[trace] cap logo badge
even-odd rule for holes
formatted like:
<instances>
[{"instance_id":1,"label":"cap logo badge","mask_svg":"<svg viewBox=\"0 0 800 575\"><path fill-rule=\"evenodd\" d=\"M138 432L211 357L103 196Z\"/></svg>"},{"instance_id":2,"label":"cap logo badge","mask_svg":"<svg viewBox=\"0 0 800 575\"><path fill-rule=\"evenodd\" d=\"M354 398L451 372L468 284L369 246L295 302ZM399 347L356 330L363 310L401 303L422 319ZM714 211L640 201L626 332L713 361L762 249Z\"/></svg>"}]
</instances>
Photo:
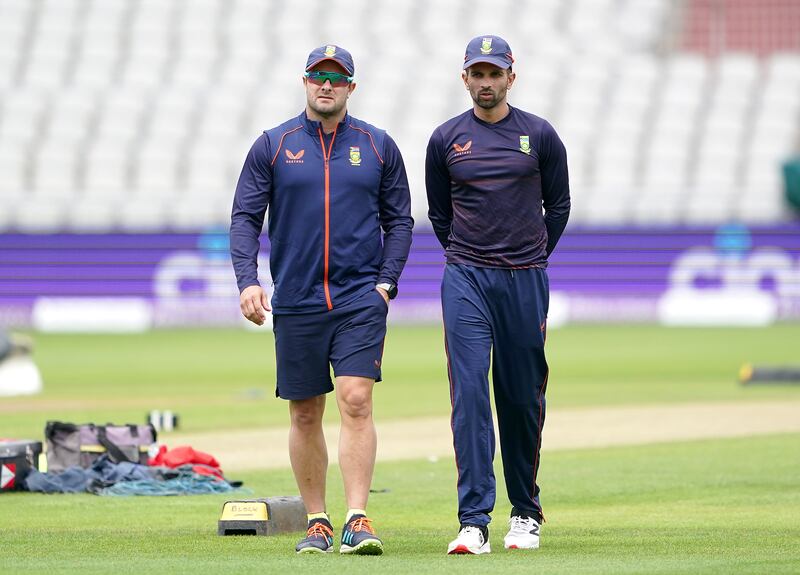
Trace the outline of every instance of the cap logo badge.
<instances>
[{"instance_id":1,"label":"cap logo badge","mask_svg":"<svg viewBox=\"0 0 800 575\"><path fill-rule=\"evenodd\" d=\"M336 51L336 46L331 45L327 45L325 51L325 56L327 57L331 57L335 55Z\"/></svg>"},{"instance_id":2,"label":"cap logo badge","mask_svg":"<svg viewBox=\"0 0 800 575\"><path fill-rule=\"evenodd\" d=\"M486 37L482 39L481 49L480 49L482 54L490 54L492 51L492 37Z\"/></svg>"},{"instance_id":3,"label":"cap logo badge","mask_svg":"<svg viewBox=\"0 0 800 575\"><path fill-rule=\"evenodd\" d=\"M530 154L531 148L528 135L523 135L519 137L520 146L519 149L526 154Z\"/></svg>"},{"instance_id":4,"label":"cap logo badge","mask_svg":"<svg viewBox=\"0 0 800 575\"><path fill-rule=\"evenodd\" d=\"M350 147L349 158L351 165L357 166L361 164L361 157L360 148L356 146Z\"/></svg>"}]
</instances>

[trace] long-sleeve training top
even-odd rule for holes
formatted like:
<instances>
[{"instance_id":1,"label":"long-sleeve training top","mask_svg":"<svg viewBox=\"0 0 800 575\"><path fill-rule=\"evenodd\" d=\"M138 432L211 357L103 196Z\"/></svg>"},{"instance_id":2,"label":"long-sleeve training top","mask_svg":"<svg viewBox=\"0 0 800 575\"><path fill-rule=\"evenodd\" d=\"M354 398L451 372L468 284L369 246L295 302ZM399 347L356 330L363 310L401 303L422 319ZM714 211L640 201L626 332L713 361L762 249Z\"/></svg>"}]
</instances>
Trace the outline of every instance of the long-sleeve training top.
<instances>
[{"instance_id":1,"label":"long-sleeve training top","mask_svg":"<svg viewBox=\"0 0 800 575\"><path fill-rule=\"evenodd\" d=\"M233 204L230 234L232 260L240 291L257 284L257 257L265 213L269 207L270 270L273 282L272 313L310 313L329 310L354 300L383 282L397 285L410 249L413 220L410 214L410 193L402 157L394 141L383 131L347 115L332 134L324 134L320 123L309 120L304 111L299 116L263 133L251 147L240 175Z\"/></svg>"},{"instance_id":2,"label":"long-sleeve training top","mask_svg":"<svg viewBox=\"0 0 800 575\"><path fill-rule=\"evenodd\" d=\"M511 268L545 266L566 225L570 209L570 199L566 151L554 128L544 119L509 106L510 113L495 124L482 121L470 110L444 123L434 131L428 144L426 162L426 183L429 206L429 217L438 240L446 250L447 263L461 263L483 267Z\"/></svg>"}]
</instances>

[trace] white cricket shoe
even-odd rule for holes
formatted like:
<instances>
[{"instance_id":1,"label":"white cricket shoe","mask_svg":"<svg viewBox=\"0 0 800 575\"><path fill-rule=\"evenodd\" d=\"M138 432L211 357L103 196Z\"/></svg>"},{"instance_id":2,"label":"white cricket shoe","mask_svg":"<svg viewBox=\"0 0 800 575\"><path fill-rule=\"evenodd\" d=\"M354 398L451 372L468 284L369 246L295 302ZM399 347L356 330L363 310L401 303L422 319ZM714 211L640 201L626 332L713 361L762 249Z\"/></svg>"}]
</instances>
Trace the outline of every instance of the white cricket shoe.
<instances>
[{"instance_id":1,"label":"white cricket shoe","mask_svg":"<svg viewBox=\"0 0 800 575\"><path fill-rule=\"evenodd\" d=\"M509 520L509 531L504 539L504 547L507 549L538 549L540 540L539 535L540 525L536 520L530 517L512 516Z\"/></svg>"},{"instance_id":2,"label":"white cricket shoe","mask_svg":"<svg viewBox=\"0 0 800 575\"><path fill-rule=\"evenodd\" d=\"M489 540L484 540L483 534L478 527L470 525L466 525L461 528L457 537L448 546L447 554L472 554L476 555L491 552Z\"/></svg>"}]
</instances>

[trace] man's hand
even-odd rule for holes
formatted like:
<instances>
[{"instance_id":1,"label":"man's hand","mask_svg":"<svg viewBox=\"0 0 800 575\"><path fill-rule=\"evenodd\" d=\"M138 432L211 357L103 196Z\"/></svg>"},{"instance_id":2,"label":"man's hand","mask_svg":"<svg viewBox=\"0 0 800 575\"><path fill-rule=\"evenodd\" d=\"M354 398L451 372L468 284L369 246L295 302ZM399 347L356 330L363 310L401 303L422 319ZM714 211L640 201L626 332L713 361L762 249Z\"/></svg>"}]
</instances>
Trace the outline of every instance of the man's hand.
<instances>
[{"instance_id":1,"label":"man's hand","mask_svg":"<svg viewBox=\"0 0 800 575\"><path fill-rule=\"evenodd\" d=\"M382 288L379 287L375 287L376 291L381 295L387 304L388 306L390 299L388 292Z\"/></svg>"},{"instance_id":2,"label":"man's hand","mask_svg":"<svg viewBox=\"0 0 800 575\"><path fill-rule=\"evenodd\" d=\"M266 317L266 312L272 311L268 299L262 287L258 285L254 285L246 288L240 293L240 308L245 318L259 326L264 324Z\"/></svg>"}]
</instances>

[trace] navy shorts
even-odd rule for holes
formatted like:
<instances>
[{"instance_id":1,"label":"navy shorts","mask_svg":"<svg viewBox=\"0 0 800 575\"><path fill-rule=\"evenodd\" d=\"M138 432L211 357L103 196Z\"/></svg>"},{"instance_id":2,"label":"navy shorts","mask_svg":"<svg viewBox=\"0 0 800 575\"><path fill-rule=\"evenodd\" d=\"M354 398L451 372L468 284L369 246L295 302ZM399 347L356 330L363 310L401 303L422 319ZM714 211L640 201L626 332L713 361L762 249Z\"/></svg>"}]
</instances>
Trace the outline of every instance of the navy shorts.
<instances>
[{"instance_id":1,"label":"navy shorts","mask_svg":"<svg viewBox=\"0 0 800 575\"><path fill-rule=\"evenodd\" d=\"M309 314L282 314L273 316L273 329L275 336L277 367L276 396L288 400L305 399L328 393L334 389L330 374L331 365L335 376L358 376L381 381L381 363L385 336L388 305L379 292L373 289L346 305L329 311Z\"/></svg>"}]
</instances>

